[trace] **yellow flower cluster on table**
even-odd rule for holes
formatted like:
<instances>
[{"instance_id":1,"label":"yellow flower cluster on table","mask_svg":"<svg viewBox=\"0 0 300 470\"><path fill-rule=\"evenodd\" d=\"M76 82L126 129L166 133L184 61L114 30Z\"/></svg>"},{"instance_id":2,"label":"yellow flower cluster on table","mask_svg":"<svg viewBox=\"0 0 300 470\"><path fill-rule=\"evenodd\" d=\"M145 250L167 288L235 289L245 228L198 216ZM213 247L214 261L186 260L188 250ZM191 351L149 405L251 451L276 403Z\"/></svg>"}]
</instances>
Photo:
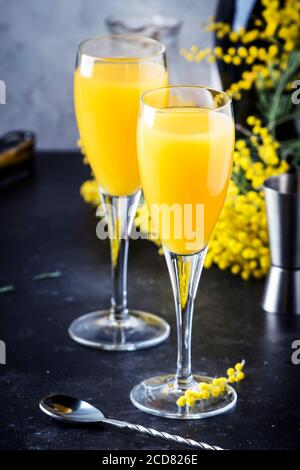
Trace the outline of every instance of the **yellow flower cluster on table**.
<instances>
[{"instance_id":1,"label":"yellow flower cluster on table","mask_svg":"<svg viewBox=\"0 0 300 470\"><path fill-rule=\"evenodd\" d=\"M182 48L181 53L188 61L200 62L206 59L209 63L221 60L228 64L236 66L245 65L246 69L241 73L241 78L228 89L227 93L237 100L241 98L242 91L251 89L253 85L257 87L272 88L279 79L281 71L286 69L289 55L300 42L300 0L285 0L282 6L280 0L261 0L262 6L262 17L255 20L255 28L247 31L243 28L233 32L229 24L221 22L212 23L206 26L205 30L209 32L214 31L218 39L227 37L233 45L226 50L219 46L212 48L206 48L201 50L195 45L188 50ZM257 47L257 41L269 42L269 45Z\"/></svg>"},{"instance_id":2,"label":"yellow flower cluster on table","mask_svg":"<svg viewBox=\"0 0 300 470\"><path fill-rule=\"evenodd\" d=\"M219 397L227 390L227 384L230 383L231 384L242 381L245 377L243 370L245 363L244 359L242 362L236 364L234 368L229 368L227 371L227 377L221 377L213 379L211 383L205 382L200 382L198 385L198 390L194 390L190 389L185 391L184 395L178 398L176 404L180 407L188 406L189 407L193 407L196 403L201 401Z\"/></svg>"}]
</instances>

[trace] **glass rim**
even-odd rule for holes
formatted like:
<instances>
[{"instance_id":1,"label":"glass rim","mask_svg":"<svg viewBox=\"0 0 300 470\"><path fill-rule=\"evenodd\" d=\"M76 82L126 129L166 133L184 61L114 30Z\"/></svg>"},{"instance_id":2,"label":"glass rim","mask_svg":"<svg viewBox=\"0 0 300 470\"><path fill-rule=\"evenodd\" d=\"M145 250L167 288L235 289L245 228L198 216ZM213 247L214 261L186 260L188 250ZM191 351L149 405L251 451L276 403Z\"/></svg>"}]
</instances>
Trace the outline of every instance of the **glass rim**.
<instances>
[{"instance_id":1,"label":"glass rim","mask_svg":"<svg viewBox=\"0 0 300 470\"><path fill-rule=\"evenodd\" d=\"M165 90L165 91L178 88L178 89L182 88L203 90L203 89L223 95L226 98L227 102L213 109L207 109L207 111L212 111L212 112L220 110L225 107L232 104L232 98L225 92L206 85L168 85L170 86L161 87L145 91L141 96L140 101L143 105L158 111L166 111L166 108L159 108L145 102L145 98L149 95L156 92ZM199 106L193 106L194 108ZM200 105L198 109L201 109ZM177 107L182 107L181 105Z\"/></svg>"},{"instance_id":2,"label":"glass rim","mask_svg":"<svg viewBox=\"0 0 300 470\"><path fill-rule=\"evenodd\" d=\"M164 54L166 50L166 46L159 41L155 39L146 36L134 34L105 34L101 35L96 35L84 40L79 44L78 49L78 54L93 58L97 60L105 62L119 63L137 63L150 60L160 56ZM90 42L103 40L105 39L123 39L136 40L137 42L142 40L153 44L157 45L159 49L155 54L152 54L146 57L134 58L126 60L122 59L122 57L104 57L100 55L94 55L84 52L83 48Z\"/></svg>"}]
</instances>

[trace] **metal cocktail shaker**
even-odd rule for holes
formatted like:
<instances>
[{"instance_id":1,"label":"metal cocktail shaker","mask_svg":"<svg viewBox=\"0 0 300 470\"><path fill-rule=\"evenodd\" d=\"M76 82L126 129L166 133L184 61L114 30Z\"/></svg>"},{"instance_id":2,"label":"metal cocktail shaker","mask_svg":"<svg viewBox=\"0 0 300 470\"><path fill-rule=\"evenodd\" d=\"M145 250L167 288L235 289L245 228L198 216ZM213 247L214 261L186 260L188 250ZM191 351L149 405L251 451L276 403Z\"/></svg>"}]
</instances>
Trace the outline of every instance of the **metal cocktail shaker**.
<instances>
[{"instance_id":1,"label":"metal cocktail shaker","mask_svg":"<svg viewBox=\"0 0 300 470\"><path fill-rule=\"evenodd\" d=\"M263 309L270 313L293 314L300 314L300 175L292 174L283 174L278 176L269 178L265 181L264 186L267 212L271 257L271 268L265 286L262 302Z\"/></svg>"}]
</instances>

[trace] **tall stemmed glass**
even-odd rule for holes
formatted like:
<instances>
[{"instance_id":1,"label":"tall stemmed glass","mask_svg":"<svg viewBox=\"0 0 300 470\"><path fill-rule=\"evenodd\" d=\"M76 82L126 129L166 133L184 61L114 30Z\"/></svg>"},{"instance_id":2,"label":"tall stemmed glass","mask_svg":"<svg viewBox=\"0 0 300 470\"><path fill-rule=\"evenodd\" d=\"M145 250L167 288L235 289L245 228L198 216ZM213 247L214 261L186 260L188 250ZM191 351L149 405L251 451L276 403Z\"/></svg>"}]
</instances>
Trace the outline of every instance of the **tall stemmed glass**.
<instances>
[{"instance_id":1,"label":"tall stemmed glass","mask_svg":"<svg viewBox=\"0 0 300 470\"><path fill-rule=\"evenodd\" d=\"M98 184L107 223L111 249L113 291L110 309L90 313L75 320L69 328L69 333L75 341L88 346L109 350L133 350L158 344L169 336L169 325L162 319L152 314L127 308L127 269L128 239L141 192L140 178L137 159L136 138L136 131L140 96L144 91L168 84L164 46L155 40L139 36L121 35L113 36L99 36L85 41L79 46L74 79L75 107L81 142ZM99 236L105 236L105 230L99 230Z\"/></svg>"},{"instance_id":2,"label":"tall stemmed glass","mask_svg":"<svg viewBox=\"0 0 300 470\"><path fill-rule=\"evenodd\" d=\"M136 406L146 412L169 418L196 419L218 414L230 409L236 402L236 393L229 385L219 398L198 401L193 407L178 407L176 401L188 389L197 389L199 382L212 382L211 378L192 373L191 364L191 338L194 301L202 269L208 242L222 208L231 174L234 139L234 125L230 98L225 93L204 87L182 86L174 86L146 92L142 97L138 127L138 154L142 184L146 201L156 227L158 227L170 276L175 302L178 342L177 373L151 378L134 387L131 393L131 400Z\"/></svg>"}]
</instances>

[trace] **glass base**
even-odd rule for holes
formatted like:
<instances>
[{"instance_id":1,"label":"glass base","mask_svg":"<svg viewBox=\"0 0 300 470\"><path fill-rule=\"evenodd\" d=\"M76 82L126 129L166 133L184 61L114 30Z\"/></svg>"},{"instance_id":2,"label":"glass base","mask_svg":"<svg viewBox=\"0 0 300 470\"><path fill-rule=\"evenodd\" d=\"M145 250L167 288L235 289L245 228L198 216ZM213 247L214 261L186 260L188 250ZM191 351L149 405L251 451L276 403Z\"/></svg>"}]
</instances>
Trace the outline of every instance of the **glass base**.
<instances>
[{"instance_id":1,"label":"glass base","mask_svg":"<svg viewBox=\"0 0 300 470\"><path fill-rule=\"evenodd\" d=\"M212 398L198 402L192 407L179 407L176 403L177 399L184 394L184 390L177 388L175 382L175 374L170 375L160 376L148 379L135 386L132 390L130 396L132 402L136 407L145 412L167 418L182 419L201 419L217 415L228 411L233 408L237 400L237 395L234 389L228 385L226 390L220 397ZM194 381L188 388L198 390L198 382L204 382L211 383L213 379L207 376L193 375Z\"/></svg>"},{"instance_id":2,"label":"glass base","mask_svg":"<svg viewBox=\"0 0 300 470\"><path fill-rule=\"evenodd\" d=\"M69 328L69 334L73 340L83 345L95 348L113 351L131 351L157 345L166 339L169 335L170 331L170 327L166 321L155 315L141 311L134 310L130 310L127 320L113 320L110 310L100 310L84 315L73 321Z\"/></svg>"}]
</instances>

